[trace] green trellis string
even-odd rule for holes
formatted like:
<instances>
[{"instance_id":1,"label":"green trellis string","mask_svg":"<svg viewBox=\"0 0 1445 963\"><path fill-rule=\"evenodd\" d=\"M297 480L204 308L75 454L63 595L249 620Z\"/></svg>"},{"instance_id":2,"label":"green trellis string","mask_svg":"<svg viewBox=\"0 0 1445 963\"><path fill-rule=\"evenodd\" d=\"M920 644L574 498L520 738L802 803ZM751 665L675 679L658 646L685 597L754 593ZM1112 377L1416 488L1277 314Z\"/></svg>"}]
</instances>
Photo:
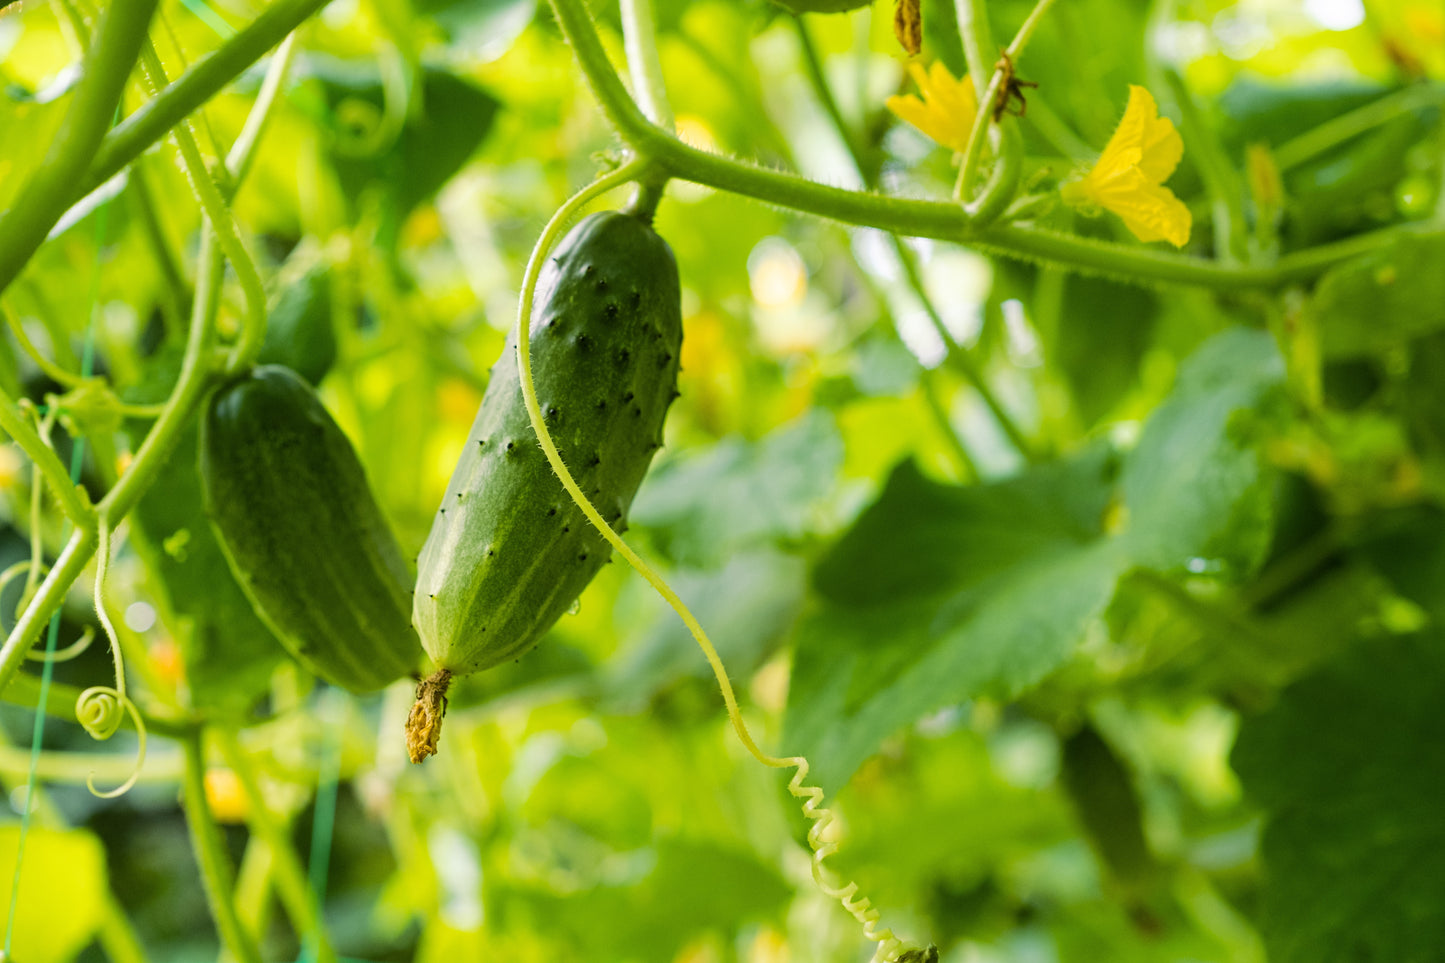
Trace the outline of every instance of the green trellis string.
<instances>
[{"instance_id":1,"label":"green trellis string","mask_svg":"<svg viewBox=\"0 0 1445 963\"><path fill-rule=\"evenodd\" d=\"M330 690L324 702L322 713L327 724L323 727L326 733L318 768L317 792L314 805L311 843L308 866L310 883L323 914L334 828L341 763L342 740L340 728L343 696ZM317 957L316 934L307 934L303 937L301 954L297 963L314 963Z\"/></svg>"},{"instance_id":2,"label":"green trellis string","mask_svg":"<svg viewBox=\"0 0 1445 963\"><path fill-rule=\"evenodd\" d=\"M9 960L19 897L25 844L29 831L37 782L37 769L42 747L49 693L53 672L53 656L56 649L61 613L58 608L49 623L46 642L46 658L43 664L33 729L27 777L3 948L0 952L0 961ZM96 215L94 240L96 252L88 300L88 315L81 364L81 377L90 377L94 366L94 333L96 309L99 298L101 250L107 228L110 203L108 199L100 205ZM84 460L85 444L83 436L76 436L72 442L70 477L72 484L79 483Z\"/></svg>"}]
</instances>

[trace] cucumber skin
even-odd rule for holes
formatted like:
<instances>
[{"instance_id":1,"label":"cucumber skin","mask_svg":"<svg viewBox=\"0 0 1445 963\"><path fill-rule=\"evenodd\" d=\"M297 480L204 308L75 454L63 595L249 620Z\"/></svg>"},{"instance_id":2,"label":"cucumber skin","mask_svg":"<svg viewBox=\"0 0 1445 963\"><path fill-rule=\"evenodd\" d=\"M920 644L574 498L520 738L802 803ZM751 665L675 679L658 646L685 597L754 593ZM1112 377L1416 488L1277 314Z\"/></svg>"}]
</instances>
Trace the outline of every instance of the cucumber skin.
<instances>
[{"instance_id":1,"label":"cucumber skin","mask_svg":"<svg viewBox=\"0 0 1445 963\"><path fill-rule=\"evenodd\" d=\"M210 399L200 430L200 471L206 510L232 570L259 614L297 661L324 680L358 693L378 689L404 675L413 675L422 661L421 647L407 616L411 582L403 554L371 492L355 450L310 387L294 372L279 366L263 366L221 387Z\"/></svg>"},{"instance_id":2,"label":"cucumber skin","mask_svg":"<svg viewBox=\"0 0 1445 963\"><path fill-rule=\"evenodd\" d=\"M567 609L610 557L610 548L564 491L538 444L523 403L513 333L493 373L460 458L419 559L413 616L422 644L439 668L466 675L519 657L532 648ZM530 330L533 374L539 405L563 460L599 512L618 531L624 530L626 514L661 440L663 422L676 390L682 334L680 282L672 251L644 220L629 214L608 211L585 218L562 239L541 275Z\"/></svg>"}]
</instances>

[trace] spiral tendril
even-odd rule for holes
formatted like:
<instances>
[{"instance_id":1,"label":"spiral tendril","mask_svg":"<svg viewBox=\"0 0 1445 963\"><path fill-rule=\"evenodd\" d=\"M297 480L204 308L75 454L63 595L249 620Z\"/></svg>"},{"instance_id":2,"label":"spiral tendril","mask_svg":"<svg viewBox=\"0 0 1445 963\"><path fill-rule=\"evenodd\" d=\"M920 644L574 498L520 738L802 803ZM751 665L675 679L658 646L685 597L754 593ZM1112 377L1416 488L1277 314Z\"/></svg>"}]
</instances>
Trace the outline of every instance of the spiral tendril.
<instances>
[{"instance_id":1,"label":"spiral tendril","mask_svg":"<svg viewBox=\"0 0 1445 963\"><path fill-rule=\"evenodd\" d=\"M111 553L111 527L102 516L99 526L94 597L94 606L109 643L114 665L115 687L96 686L86 689L78 697L76 709L77 719L90 735L97 740L107 740L117 731L128 711L137 732L138 742L136 762L129 778L117 788L103 792L96 789L93 771L87 779L87 786L92 794L101 798L115 798L125 793L137 782L145 758L147 733L143 719L133 701L127 696L122 652L114 626L105 608L103 593L104 580L108 572Z\"/></svg>"},{"instance_id":2,"label":"spiral tendril","mask_svg":"<svg viewBox=\"0 0 1445 963\"><path fill-rule=\"evenodd\" d=\"M87 777L87 787L92 794L100 798L116 798L129 791L138 781L145 758L147 746L147 732L143 719L133 701L115 688L96 686L84 690L77 699L76 712L78 722L96 740L107 740L117 731L128 713L136 730L138 741L136 761L129 777L120 786L104 792L96 788L93 770Z\"/></svg>"},{"instance_id":3,"label":"spiral tendril","mask_svg":"<svg viewBox=\"0 0 1445 963\"><path fill-rule=\"evenodd\" d=\"M129 700L115 688L102 686L93 686L82 691L76 702L76 719L91 737L99 741L107 740L118 730L124 719L125 711L124 706Z\"/></svg>"},{"instance_id":4,"label":"spiral tendril","mask_svg":"<svg viewBox=\"0 0 1445 963\"><path fill-rule=\"evenodd\" d=\"M803 800L802 813L814 823L807 834L813 879L820 892L837 901L862 927L865 938L877 944L874 961L896 961L908 946L888 929L877 929L880 912L867 898L858 897L858 884L852 880L840 885L829 880L823 862L839 848L838 842L822 838L837 817L823 805L824 791L805 782L811 765L804 756L778 758L762 753L743 720L728 674L716 650L700 623L667 582L618 535L592 504L562 460L544 420L537 398L530 364L529 333L532 307L538 276L558 234L582 206L605 191L648 173L645 161L633 160L582 189L563 204L546 226L531 255L522 284L518 318L517 363L525 407L541 448L565 490L601 536L656 590L685 623L712 670L724 700L732 728L752 758L771 769L794 768L787 789L793 797Z\"/></svg>"}]
</instances>

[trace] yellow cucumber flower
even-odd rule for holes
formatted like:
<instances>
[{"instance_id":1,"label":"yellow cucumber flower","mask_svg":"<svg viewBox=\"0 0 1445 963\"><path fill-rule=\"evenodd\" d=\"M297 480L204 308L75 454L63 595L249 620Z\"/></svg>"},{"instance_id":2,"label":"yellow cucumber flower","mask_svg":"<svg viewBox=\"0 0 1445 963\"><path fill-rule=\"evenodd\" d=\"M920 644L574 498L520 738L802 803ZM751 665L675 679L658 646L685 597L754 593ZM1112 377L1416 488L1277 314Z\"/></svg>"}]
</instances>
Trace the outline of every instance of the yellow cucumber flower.
<instances>
[{"instance_id":1,"label":"yellow cucumber flower","mask_svg":"<svg viewBox=\"0 0 1445 963\"><path fill-rule=\"evenodd\" d=\"M885 102L888 109L942 145L960 153L965 152L978 107L978 101L970 76L956 81L943 64L935 61L927 73L920 64L909 64L909 71L923 95L922 99L912 94L889 97Z\"/></svg>"},{"instance_id":2,"label":"yellow cucumber flower","mask_svg":"<svg viewBox=\"0 0 1445 963\"><path fill-rule=\"evenodd\" d=\"M1192 220L1189 210L1163 183L1176 168L1183 155L1183 141L1169 119L1159 117L1156 101L1146 89L1131 85L1125 114L1092 170L1081 179L1062 186L1062 199L1072 206L1107 209L1118 215L1140 241L1165 240L1180 248L1188 241Z\"/></svg>"}]
</instances>

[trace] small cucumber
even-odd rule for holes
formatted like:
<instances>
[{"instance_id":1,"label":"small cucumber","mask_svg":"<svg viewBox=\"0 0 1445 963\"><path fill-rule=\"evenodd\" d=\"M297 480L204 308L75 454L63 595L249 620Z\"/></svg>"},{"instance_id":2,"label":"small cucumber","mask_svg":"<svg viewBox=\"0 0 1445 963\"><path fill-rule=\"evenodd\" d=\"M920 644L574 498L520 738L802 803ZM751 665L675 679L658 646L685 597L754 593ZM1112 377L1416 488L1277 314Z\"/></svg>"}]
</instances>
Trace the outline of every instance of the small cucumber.
<instances>
[{"instance_id":1,"label":"small cucumber","mask_svg":"<svg viewBox=\"0 0 1445 963\"><path fill-rule=\"evenodd\" d=\"M410 579L404 557L370 489L355 450L310 387L295 373L280 366L262 366L218 389L209 402L200 431L200 471L206 510L234 574L260 615L295 658L322 679L356 692L371 691L416 671L423 657L408 618Z\"/></svg>"},{"instance_id":2,"label":"small cucumber","mask_svg":"<svg viewBox=\"0 0 1445 963\"><path fill-rule=\"evenodd\" d=\"M312 385L318 385L336 361L337 343L332 320L331 283L329 268L323 263L313 263L297 276L287 263L289 278L283 273L284 284L275 305L269 313L264 342L257 356L257 363L282 365L291 369Z\"/></svg>"},{"instance_id":3,"label":"small cucumber","mask_svg":"<svg viewBox=\"0 0 1445 963\"><path fill-rule=\"evenodd\" d=\"M564 491L539 447L524 406L512 334L496 367L420 557L412 616L423 646L440 670L418 690L418 704L408 725L408 749L414 762L435 751L445 693L451 675L477 672L527 653L570 606L610 556L610 548ZM675 256L646 220L628 213L607 212L586 217L561 240L541 277L530 331L533 375L540 408L563 460L598 511L618 530L624 529L626 513L661 441L663 421L676 390L682 332L680 288Z\"/></svg>"}]
</instances>

